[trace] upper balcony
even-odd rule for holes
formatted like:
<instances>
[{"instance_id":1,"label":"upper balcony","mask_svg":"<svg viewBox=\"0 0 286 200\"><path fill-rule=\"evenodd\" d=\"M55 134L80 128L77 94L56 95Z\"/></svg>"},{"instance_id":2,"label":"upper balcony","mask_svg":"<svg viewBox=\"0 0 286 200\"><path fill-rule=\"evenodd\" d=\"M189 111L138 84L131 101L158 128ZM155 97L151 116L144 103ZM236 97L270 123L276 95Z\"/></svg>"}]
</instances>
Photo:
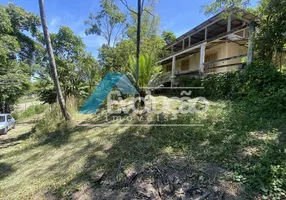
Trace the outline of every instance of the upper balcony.
<instances>
[{"instance_id":1,"label":"upper balcony","mask_svg":"<svg viewBox=\"0 0 286 200\"><path fill-rule=\"evenodd\" d=\"M224 11L216 15L179 37L173 42L168 44L164 48L165 52L164 57L161 61L165 61L172 56L179 56L181 57L188 56L188 50L193 50L197 46L205 42L215 42L231 40L243 45L247 43L249 35L249 24L252 22L258 22L259 19L254 15L243 10L237 8L233 8L228 11L232 13L226 17L227 11Z\"/></svg>"}]
</instances>

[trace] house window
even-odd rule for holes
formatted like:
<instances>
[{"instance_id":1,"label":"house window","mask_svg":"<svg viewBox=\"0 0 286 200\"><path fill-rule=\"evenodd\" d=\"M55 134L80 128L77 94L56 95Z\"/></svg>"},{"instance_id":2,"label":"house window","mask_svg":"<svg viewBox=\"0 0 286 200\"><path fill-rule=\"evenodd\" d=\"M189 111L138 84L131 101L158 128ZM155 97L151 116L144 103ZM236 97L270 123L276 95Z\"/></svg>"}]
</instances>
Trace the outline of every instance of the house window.
<instances>
[{"instance_id":1,"label":"house window","mask_svg":"<svg viewBox=\"0 0 286 200\"><path fill-rule=\"evenodd\" d=\"M166 68L166 72L170 72L172 69L172 65L167 65Z\"/></svg>"},{"instance_id":2,"label":"house window","mask_svg":"<svg viewBox=\"0 0 286 200\"><path fill-rule=\"evenodd\" d=\"M218 52L214 52L216 53L207 54L205 58L205 63L213 61L218 60ZM212 68L217 66L217 62L213 62L215 63L210 63L205 65L205 68Z\"/></svg>"},{"instance_id":3,"label":"house window","mask_svg":"<svg viewBox=\"0 0 286 200\"><path fill-rule=\"evenodd\" d=\"M185 71L189 70L189 59L186 59L182 61L181 64L181 71Z\"/></svg>"},{"instance_id":4,"label":"house window","mask_svg":"<svg viewBox=\"0 0 286 200\"><path fill-rule=\"evenodd\" d=\"M209 62L214 61L218 59L218 52L214 52L216 53L207 54L205 58L205 62Z\"/></svg>"}]
</instances>

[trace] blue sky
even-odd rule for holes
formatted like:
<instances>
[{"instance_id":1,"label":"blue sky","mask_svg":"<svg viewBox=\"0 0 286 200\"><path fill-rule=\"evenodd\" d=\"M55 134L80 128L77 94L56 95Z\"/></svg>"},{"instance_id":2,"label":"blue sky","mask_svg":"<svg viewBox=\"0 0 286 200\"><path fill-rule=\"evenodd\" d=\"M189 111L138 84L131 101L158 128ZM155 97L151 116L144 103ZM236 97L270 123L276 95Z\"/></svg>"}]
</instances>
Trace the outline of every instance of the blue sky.
<instances>
[{"instance_id":1,"label":"blue sky","mask_svg":"<svg viewBox=\"0 0 286 200\"><path fill-rule=\"evenodd\" d=\"M82 37L86 45L88 51L93 53L93 55L97 56L97 49L103 44L104 40L102 37L93 35L88 37L84 34L86 27L83 22L87 19L90 12L96 12L100 10L99 4L99 0L46 0L45 5L48 24L50 32L55 32L63 25L68 26L78 35ZM176 36L179 36L206 20L210 16L205 16L202 10L201 6L209 2L211 0L159 0L156 9L156 13L160 16L161 20L160 31L167 30L172 30ZM6 5L10 2L23 7L28 11L39 14L38 0L0 0L0 5ZM253 6L259 1L257 0L252 0L251 2ZM130 3L135 5L136 1L134 0L129 0ZM119 6L120 4L119 0L117 0Z\"/></svg>"}]
</instances>

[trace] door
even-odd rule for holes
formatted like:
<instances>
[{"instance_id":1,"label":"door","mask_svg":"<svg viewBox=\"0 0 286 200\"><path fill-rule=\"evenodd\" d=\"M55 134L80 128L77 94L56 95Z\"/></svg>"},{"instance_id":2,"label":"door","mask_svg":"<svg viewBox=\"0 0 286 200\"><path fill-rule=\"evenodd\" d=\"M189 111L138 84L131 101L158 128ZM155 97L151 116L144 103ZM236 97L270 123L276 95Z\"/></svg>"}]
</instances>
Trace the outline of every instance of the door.
<instances>
[{"instance_id":1,"label":"door","mask_svg":"<svg viewBox=\"0 0 286 200\"><path fill-rule=\"evenodd\" d=\"M13 127L13 121L11 115L7 115L7 119L8 127L9 129Z\"/></svg>"}]
</instances>

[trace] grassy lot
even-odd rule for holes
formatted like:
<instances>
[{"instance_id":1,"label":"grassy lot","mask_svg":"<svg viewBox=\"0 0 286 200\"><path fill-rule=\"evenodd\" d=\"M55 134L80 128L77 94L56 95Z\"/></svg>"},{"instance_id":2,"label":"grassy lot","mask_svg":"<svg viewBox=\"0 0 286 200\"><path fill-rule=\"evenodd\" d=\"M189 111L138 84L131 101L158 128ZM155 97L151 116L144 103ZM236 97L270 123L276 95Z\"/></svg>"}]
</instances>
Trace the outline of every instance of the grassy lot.
<instances>
[{"instance_id":1,"label":"grassy lot","mask_svg":"<svg viewBox=\"0 0 286 200\"><path fill-rule=\"evenodd\" d=\"M242 199L252 199L264 196L274 199L284 192L286 162L285 149L286 115L268 115L242 102L212 102L207 113L183 115L167 123L188 124L199 124L203 126L185 127L129 127L112 124L107 127L80 126L85 123L94 124L105 121L105 115L87 116L77 116L79 126L70 126L49 133L40 137L34 137L35 133L30 132L33 125L28 123L22 124L6 136L1 136L0 171L0 198L15 199L109 199L164 199L177 198ZM156 122L147 120L139 122L131 122L144 124ZM126 123L128 119L122 118L121 124ZM164 123L159 120L158 124Z\"/></svg>"}]
</instances>

